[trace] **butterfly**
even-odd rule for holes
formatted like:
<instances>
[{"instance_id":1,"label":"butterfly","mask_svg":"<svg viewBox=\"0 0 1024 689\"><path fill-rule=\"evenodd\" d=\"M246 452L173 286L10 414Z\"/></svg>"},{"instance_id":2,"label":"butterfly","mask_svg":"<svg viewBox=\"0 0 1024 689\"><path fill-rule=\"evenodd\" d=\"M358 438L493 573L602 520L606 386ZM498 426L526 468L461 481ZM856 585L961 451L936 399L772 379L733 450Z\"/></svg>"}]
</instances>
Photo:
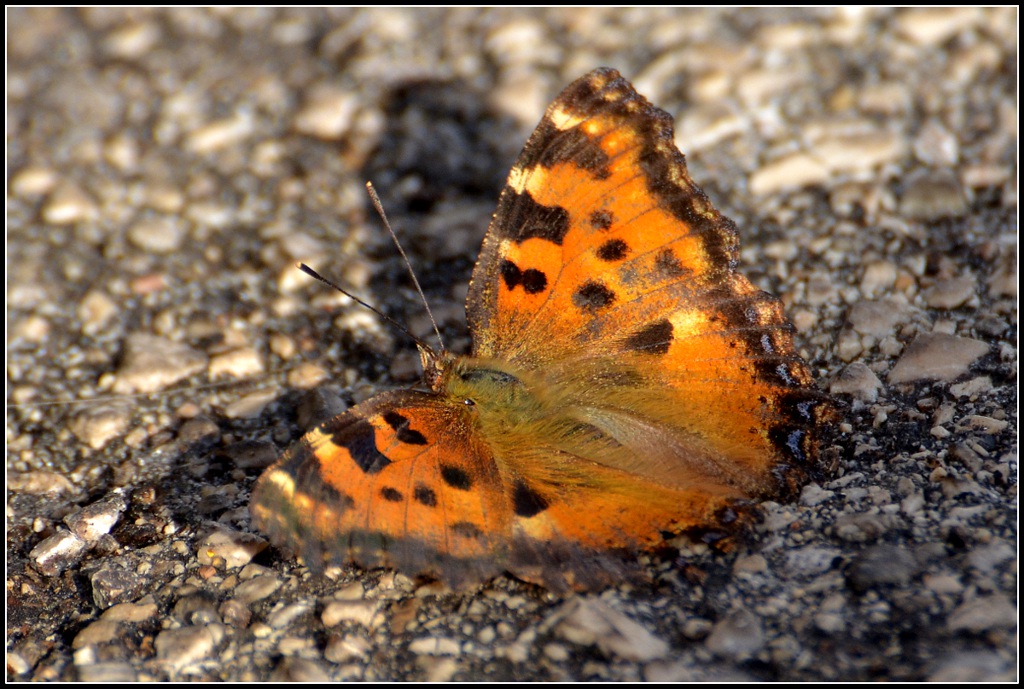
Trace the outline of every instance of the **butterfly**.
<instances>
[{"instance_id":1,"label":"butterfly","mask_svg":"<svg viewBox=\"0 0 1024 689\"><path fill-rule=\"evenodd\" d=\"M255 484L250 509L255 527L302 556L314 571L333 563L388 568L445 581L455 587L476 584L506 572L556 591L594 589L625 576L637 554L659 547L672 533L722 534L756 500L792 495L816 465L816 430L828 416L830 405L797 352L781 302L738 274L738 232L690 179L684 157L674 145L672 117L650 103L613 69L602 67L570 84L549 107L509 174L476 264L466 302L473 352L465 357L420 346L425 389L385 392L318 426L289 449Z\"/></svg>"}]
</instances>

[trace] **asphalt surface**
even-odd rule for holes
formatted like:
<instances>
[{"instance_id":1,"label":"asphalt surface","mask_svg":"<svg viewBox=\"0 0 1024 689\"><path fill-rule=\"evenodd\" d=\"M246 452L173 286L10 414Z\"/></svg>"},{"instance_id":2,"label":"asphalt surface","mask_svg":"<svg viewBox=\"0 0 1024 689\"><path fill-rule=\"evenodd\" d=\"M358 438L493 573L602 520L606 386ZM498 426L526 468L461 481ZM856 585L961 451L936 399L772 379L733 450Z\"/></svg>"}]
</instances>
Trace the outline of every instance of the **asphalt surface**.
<instances>
[{"instance_id":1,"label":"asphalt surface","mask_svg":"<svg viewBox=\"0 0 1024 689\"><path fill-rule=\"evenodd\" d=\"M139 10L8 9L7 424L7 673L13 680L542 680L1009 681L1017 679L1017 13L1015 8L925 10ZM462 304L473 262L508 169L548 102L571 80L602 64L618 68L646 97L676 117L677 141L696 181L741 230L743 273L784 300L820 386L841 401L841 420L824 432L823 474L791 504L766 504L760 522L732 553L680 542L644 564L651 580L564 598L504 576L473 591L455 592L387 572L344 569L320 579L251 531L247 508L251 484L303 428L383 389L407 386L418 377L416 351L385 324L293 269L304 260L425 336L429 329L404 270L365 197L364 182L374 180L453 349L467 345Z\"/></svg>"}]
</instances>

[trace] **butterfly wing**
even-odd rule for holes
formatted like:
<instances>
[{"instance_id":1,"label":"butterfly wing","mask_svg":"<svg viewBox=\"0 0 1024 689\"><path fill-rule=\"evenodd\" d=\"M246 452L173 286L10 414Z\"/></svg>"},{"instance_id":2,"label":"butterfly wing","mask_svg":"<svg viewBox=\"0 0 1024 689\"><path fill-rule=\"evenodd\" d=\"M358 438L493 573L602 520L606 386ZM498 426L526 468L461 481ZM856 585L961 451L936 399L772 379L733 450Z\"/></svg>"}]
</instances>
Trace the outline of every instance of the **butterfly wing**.
<instances>
[{"instance_id":1,"label":"butterfly wing","mask_svg":"<svg viewBox=\"0 0 1024 689\"><path fill-rule=\"evenodd\" d=\"M559 592L591 588L630 576L634 571L619 556L608 556L607 550L646 547L688 507L678 505L678 496L651 484L645 496L631 495L633 505L647 505L644 510L621 511L622 490L636 491L636 485L617 481L616 470L581 465L572 456L524 439L518 460L526 460L532 453L548 457L547 472L516 465L498 464L474 420L474 413L457 399L413 391L395 391L378 396L320 425L292 446L256 483L250 507L254 525L275 543L300 553L309 567L317 571L330 564L393 568L412 576L434 576L454 587L476 584L506 571ZM587 507L601 511L589 524L578 517L579 495L588 497ZM694 507L703 514L706 501Z\"/></svg>"},{"instance_id":2,"label":"butterfly wing","mask_svg":"<svg viewBox=\"0 0 1024 689\"><path fill-rule=\"evenodd\" d=\"M728 485L706 486L696 483L688 487L671 486L610 466L604 466L570 450L545 444L550 439L533 433L521 439L520 451L504 452L498 461L511 480L505 487L511 501L513 516L511 545L504 568L522 579L539 583L557 592L569 589L588 590L640 576L635 555L664 543L665 535L701 527L730 524L744 517L731 509L738 496ZM577 437L576 451L586 450L588 442Z\"/></svg>"},{"instance_id":3,"label":"butterfly wing","mask_svg":"<svg viewBox=\"0 0 1024 689\"><path fill-rule=\"evenodd\" d=\"M485 240L466 303L476 356L506 360L543 376L544 384L567 390L566 408L622 445L622 451L608 453L599 461L632 474L681 486L732 487L736 495L765 496L801 484L815 452L812 430L828 412L828 402L814 390L812 375L793 347L792 330L777 299L759 290L737 272L738 239L734 224L719 213L689 177L684 158L674 144L671 116L647 102L615 70L599 69L571 84L551 106L514 166Z\"/></svg>"},{"instance_id":4,"label":"butterfly wing","mask_svg":"<svg viewBox=\"0 0 1024 689\"><path fill-rule=\"evenodd\" d=\"M413 575L427 573L455 585L481 581L499 574L507 553L512 515L488 447L472 430L465 411L439 395L410 391L383 393L320 425L295 444L261 478L254 489L250 508L256 528L270 536L272 541L301 553L309 567L320 569L326 564L356 563L365 567L391 567Z\"/></svg>"}]
</instances>

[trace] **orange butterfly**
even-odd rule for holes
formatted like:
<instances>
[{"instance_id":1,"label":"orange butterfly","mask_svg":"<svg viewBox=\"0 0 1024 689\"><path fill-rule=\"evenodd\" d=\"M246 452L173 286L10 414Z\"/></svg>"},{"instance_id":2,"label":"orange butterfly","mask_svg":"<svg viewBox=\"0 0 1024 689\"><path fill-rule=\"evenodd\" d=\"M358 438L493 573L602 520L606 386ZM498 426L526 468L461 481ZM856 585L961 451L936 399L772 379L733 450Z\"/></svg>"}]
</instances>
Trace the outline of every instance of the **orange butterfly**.
<instances>
[{"instance_id":1,"label":"orange butterfly","mask_svg":"<svg viewBox=\"0 0 1024 689\"><path fill-rule=\"evenodd\" d=\"M310 431L259 479L250 507L256 528L301 554L314 570L332 562L387 567L460 585L480 582L506 571L558 591L602 586L623 575L630 554L658 546L667 534L723 528L747 502L793 492L816 462L815 430L830 408L796 351L781 303L737 273L738 233L691 180L673 139L672 118L642 97L615 70L597 69L568 86L551 105L510 172L476 265L466 302L473 352L465 358L420 347L429 391L393 391L379 395Z\"/></svg>"}]
</instances>

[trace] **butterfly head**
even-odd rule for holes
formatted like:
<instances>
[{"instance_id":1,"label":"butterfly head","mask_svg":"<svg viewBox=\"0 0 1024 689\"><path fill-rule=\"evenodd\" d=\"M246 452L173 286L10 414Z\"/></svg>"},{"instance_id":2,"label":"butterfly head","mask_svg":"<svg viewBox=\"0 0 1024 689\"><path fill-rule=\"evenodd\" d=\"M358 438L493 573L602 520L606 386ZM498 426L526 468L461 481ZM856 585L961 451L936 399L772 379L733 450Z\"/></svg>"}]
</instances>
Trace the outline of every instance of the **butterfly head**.
<instances>
[{"instance_id":1,"label":"butterfly head","mask_svg":"<svg viewBox=\"0 0 1024 689\"><path fill-rule=\"evenodd\" d=\"M435 351L427 345L421 342L417 342L417 347L419 351L423 373L423 382L434 392L440 392L444 388L446 373L453 365L455 357L445 350Z\"/></svg>"}]
</instances>

